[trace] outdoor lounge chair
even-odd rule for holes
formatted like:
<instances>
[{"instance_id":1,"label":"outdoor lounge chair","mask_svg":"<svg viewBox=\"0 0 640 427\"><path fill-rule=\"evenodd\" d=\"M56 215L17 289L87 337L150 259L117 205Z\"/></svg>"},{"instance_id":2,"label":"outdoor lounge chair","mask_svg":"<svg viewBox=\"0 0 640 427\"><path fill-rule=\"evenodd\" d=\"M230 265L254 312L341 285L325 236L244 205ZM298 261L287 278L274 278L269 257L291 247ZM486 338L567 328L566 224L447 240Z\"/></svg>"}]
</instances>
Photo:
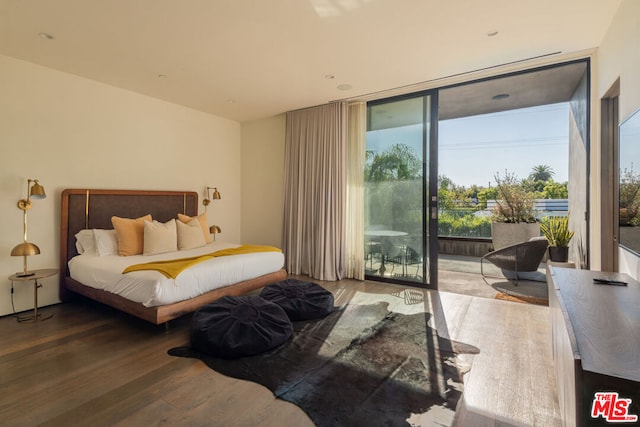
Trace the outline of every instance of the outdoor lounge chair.
<instances>
[{"instance_id":1,"label":"outdoor lounge chair","mask_svg":"<svg viewBox=\"0 0 640 427\"><path fill-rule=\"evenodd\" d=\"M532 272L537 270L546 252L548 245L548 241L543 237L535 237L527 241L511 245L486 254L481 259L481 273L484 279L483 261L488 261L497 266L498 268L515 272L515 284L517 287L518 281L518 272Z\"/></svg>"}]
</instances>

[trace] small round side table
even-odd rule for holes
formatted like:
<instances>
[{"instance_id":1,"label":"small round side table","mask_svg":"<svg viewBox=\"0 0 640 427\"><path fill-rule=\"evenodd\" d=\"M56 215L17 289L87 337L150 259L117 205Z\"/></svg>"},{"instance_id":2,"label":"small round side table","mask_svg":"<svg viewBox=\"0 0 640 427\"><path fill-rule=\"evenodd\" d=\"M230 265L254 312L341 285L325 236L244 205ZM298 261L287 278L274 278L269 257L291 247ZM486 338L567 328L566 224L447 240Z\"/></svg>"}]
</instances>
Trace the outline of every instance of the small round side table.
<instances>
[{"instance_id":1,"label":"small round side table","mask_svg":"<svg viewBox=\"0 0 640 427\"><path fill-rule=\"evenodd\" d=\"M59 270L54 268L49 269L32 270L30 274L25 276L20 273L16 273L10 276L9 279L12 283L12 287L14 282L24 282L33 281L34 289L34 307L32 315L24 316L17 316L17 322L26 322L31 321L46 320L52 317L53 313L45 317L38 313L38 289L43 285L38 283L38 280L57 274Z\"/></svg>"}]
</instances>

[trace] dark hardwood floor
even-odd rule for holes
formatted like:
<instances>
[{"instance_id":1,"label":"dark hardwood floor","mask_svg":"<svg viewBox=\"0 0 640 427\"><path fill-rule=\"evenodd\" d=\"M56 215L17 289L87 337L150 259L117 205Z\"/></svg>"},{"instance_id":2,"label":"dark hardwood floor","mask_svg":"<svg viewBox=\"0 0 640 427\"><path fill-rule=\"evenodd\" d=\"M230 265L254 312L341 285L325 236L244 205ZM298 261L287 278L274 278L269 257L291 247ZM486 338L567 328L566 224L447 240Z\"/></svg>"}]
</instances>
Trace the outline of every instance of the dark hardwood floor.
<instances>
[{"instance_id":1,"label":"dark hardwood floor","mask_svg":"<svg viewBox=\"0 0 640 427\"><path fill-rule=\"evenodd\" d=\"M226 377L216 373L197 360L168 356L167 349L188 343L189 315L171 322L170 327L155 326L88 300L79 300L41 309L44 314L54 314L50 320L33 323L19 323L11 316L0 317L0 424L4 426L58 425L125 426L135 425L308 426L312 424L304 412L294 405L275 399L270 391L256 384ZM477 297L410 289L411 298L400 298L404 288L383 284L345 280L323 283L336 296L336 305L351 301L362 303L384 300L390 302L390 309L405 312L428 310L434 314L434 323L441 335L477 346L481 353L470 358L471 370L465 377L465 393L457 415L457 425L558 425L558 413L552 369L550 329L548 308ZM410 420L416 425L427 425L418 418Z\"/></svg>"}]
</instances>

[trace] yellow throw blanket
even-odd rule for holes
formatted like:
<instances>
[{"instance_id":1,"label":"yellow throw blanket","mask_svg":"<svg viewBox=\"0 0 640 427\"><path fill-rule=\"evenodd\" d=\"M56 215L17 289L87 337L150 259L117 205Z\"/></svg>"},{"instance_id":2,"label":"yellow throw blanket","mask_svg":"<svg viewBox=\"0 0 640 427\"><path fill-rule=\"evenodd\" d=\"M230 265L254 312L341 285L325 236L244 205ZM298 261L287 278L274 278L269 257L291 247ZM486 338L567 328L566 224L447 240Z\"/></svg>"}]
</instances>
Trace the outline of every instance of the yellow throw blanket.
<instances>
[{"instance_id":1,"label":"yellow throw blanket","mask_svg":"<svg viewBox=\"0 0 640 427\"><path fill-rule=\"evenodd\" d=\"M144 263L128 266L123 272L123 274L134 271L153 270L160 272L168 278L175 278L184 270L198 263L217 257L233 255L244 254L259 252L281 252L280 249L272 246L252 245L242 245L238 247L223 249L207 254L192 257Z\"/></svg>"}]
</instances>

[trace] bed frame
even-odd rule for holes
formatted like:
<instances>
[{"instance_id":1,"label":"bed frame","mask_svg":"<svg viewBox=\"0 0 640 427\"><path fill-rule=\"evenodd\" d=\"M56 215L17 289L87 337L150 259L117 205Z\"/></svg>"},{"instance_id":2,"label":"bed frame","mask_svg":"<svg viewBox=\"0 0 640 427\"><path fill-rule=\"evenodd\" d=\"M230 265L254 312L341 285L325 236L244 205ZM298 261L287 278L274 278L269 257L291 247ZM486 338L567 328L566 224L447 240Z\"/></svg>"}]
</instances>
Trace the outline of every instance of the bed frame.
<instances>
[{"instance_id":1,"label":"bed frame","mask_svg":"<svg viewBox=\"0 0 640 427\"><path fill-rule=\"evenodd\" d=\"M128 218L137 218L150 213L155 220L165 222L177 217L178 212L191 216L198 215L198 194L194 192L85 189L67 189L62 192L60 249L60 299L64 301L70 299L73 292L100 302L155 324L161 324L194 311L200 307L224 296L237 296L278 281L284 280L287 275L284 269L246 281L214 290L191 299L168 305L153 307L146 307L139 303L133 302L115 294L83 285L69 276L68 261L77 254L75 243L75 235L79 230L97 228L112 229L111 219L113 215Z\"/></svg>"}]
</instances>

